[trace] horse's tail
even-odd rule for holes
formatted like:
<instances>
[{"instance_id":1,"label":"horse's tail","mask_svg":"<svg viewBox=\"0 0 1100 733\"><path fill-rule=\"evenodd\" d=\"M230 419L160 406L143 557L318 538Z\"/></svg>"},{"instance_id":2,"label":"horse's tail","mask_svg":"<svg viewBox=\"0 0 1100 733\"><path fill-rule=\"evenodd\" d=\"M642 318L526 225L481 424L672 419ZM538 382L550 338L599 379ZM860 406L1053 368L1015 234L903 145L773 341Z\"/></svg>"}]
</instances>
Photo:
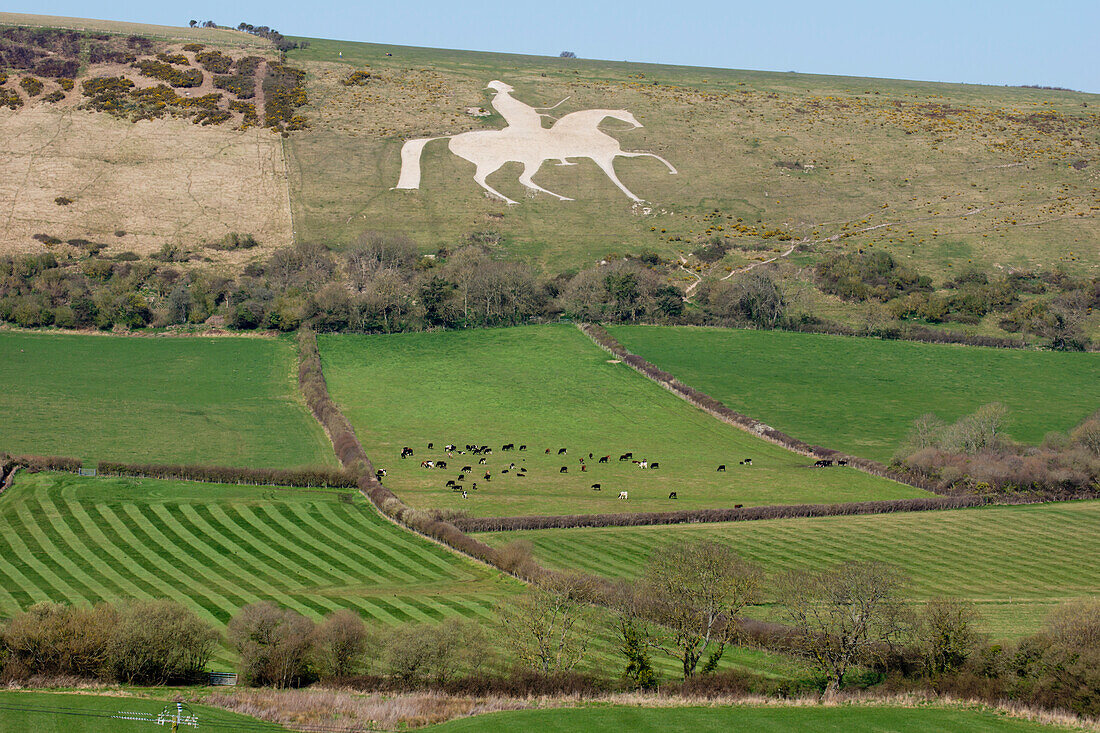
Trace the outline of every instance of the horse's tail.
<instances>
[{"instance_id":1,"label":"horse's tail","mask_svg":"<svg viewBox=\"0 0 1100 733\"><path fill-rule=\"evenodd\" d=\"M426 138L409 140L403 144L401 151L401 167L399 179L395 189L419 189L421 175L420 166L420 158L423 149L428 142L444 138L438 137L436 138Z\"/></svg>"}]
</instances>

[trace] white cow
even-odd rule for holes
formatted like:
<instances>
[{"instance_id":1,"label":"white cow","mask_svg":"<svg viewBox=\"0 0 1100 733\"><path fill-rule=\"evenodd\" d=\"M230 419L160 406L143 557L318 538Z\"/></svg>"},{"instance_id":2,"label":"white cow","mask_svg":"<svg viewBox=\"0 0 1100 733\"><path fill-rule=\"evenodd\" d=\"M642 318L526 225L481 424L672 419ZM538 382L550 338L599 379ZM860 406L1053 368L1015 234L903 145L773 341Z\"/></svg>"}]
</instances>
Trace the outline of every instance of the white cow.
<instances>
[{"instance_id":1,"label":"white cow","mask_svg":"<svg viewBox=\"0 0 1100 733\"><path fill-rule=\"evenodd\" d=\"M618 496L618 499L628 500L628 492L626 491L621 491Z\"/></svg>"}]
</instances>

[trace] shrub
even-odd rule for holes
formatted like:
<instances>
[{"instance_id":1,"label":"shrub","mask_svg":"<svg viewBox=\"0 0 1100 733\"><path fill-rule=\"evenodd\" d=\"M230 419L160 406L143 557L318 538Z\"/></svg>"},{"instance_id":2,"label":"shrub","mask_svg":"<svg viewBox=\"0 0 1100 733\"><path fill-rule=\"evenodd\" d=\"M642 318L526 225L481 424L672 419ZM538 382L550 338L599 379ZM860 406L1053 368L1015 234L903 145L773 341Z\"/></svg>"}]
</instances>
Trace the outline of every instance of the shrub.
<instances>
[{"instance_id":1,"label":"shrub","mask_svg":"<svg viewBox=\"0 0 1100 733\"><path fill-rule=\"evenodd\" d=\"M256 686L268 685L281 688L300 685L310 680L308 665L314 626L311 620L290 609L284 609L270 602L261 602L245 606L230 620L227 629L228 639L240 656L240 672L244 683Z\"/></svg>"},{"instance_id":2,"label":"shrub","mask_svg":"<svg viewBox=\"0 0 1100 733\"><path fill-rule=\"evenodd\" d=\"M308 124L304 117L294 114L295 109L308 103L304 84L305 72L281 63L269 62L263 84L265 99L265 126L280 132L304 129Z\"/></svg>"},{"instance_id":3,"label":"shrub","mask_svg":"<svg viewBox=\"0 0 1100 733\"><path fill-rule=\"evenodd\" d=\"M322 679L357 675L363 672L367 657L374 649L378 642L368 630L362 618L355 612L345 609L328 614L316 627L311 642L313 667Z\"/></svg>"},{"instance_id":4,"label":"shrub","mask_svg":"<svg viewBox=\"0 0 1100 733\"><path fill-rule=\"evenodd\" d=\"M162 52L155 55L157 59L165 63L184 66L190 66L190 62L184 54L170 54Z\"/></svg>"},{"instance_id":5,"label":"shrub","mask_svg":"<svg viewBox=\"0 0 1100 733\"><path fill-rule=\"evenodd\" d=\"M16 615L9 623L4 633L4 644L9 651L7 677L24 678L34 675L69 675L86 678L104 677L109 675L109 650L117 625L117 613L112 607L105 604L89 608L43 602L31 606L26 612Z\"/></svg>"},{"instance_id":6,"label":"shrub","mask_svg":"<svg viewBox=\"0 0 1100 733\"><path fill-rule=\"evenodd\" d=\"M13 110L17 109L23 105L23 100L16 91L4 88L0 88L0 106L6 106L10 109Z\"/></svg>"},{"instance_id":7,"label":"shrub","mask_svg":"<svg viewBox=\"0 0 1100 733\"><path fill-rule=\"evenodd\" d=\"M183 46L183 50L190 52L200 52L205 48L204 44L198 43L188 43Z\"/></svg>"},{"instance_id":8,"label":"shrub","mask_svg":"<svg viewBox=\"0 0 1100 733\"><path fill-rule=\"evenodd\" d=\"M892 256L884 252L871 252L855 254L834 254L817 264L814 269L819 287L825 292L836 295L847 300L861 301L871 299L886 301L913 291L930 291L932 286L931 279L895 261Z\"/></svg>"},{"instance_id":9,"label":"shrub","mask_svg":"<svg viewBox=\"0 0 1100 733\"><path fill-rule=\"evenodd\" d=\"M198 52L195 57L197 62L202 65L205 70L214 74L224 74L229 71L233 63L233 59L217 50Z\"/></svg>"},{"instance_id":10,"label":"shrub","mask_svg":"<svg viewBox=\"0 0 1100 733\"><path fill-rule=\"evenodd\" d=\"M246 56L237 60L234 65L233 74L214 76L213 83L215 87L226 90L241 99L250 99L255 96L256 82L255 77L256 71L264 59L254 56Z\"/></svg>"},{"instance_id":11,"label":"shrub","mask_svg":"<svg viewBox=\"0 0 1100 733\"><path fill-rule=\"evenodd\" d=\"M438 684L444 684L453 678L459 671L476 669L482 659L485 636L481 627L472 622L451 618L436 624L407 624L388 634L384 655L385 667L390 674L405 683L420 681L431 681Z\"/></svg>"},{"instance_id":12,"label":"shrub","mask_svg":"<svg viewBox=\"0 0 1100 733\"><path fill-rule=\"evenodd\" d=\"M138 69L143 75L164 81L173 87L182 88L190 88L200 86L203 80L203 75L201 71L191 68L185 70L177 69L173 65L160 60L152 60L146 59L135 62L131 65Z\"/></svg>"},{"instance_id":13,"label":"shrub","mask_svg":"<svg viewBox=\"0 0 1100 733\"><path fill-rule=\"evenodd\" d=\"M219 640L219 634L191 611L172 600L134 601L119 610L111 641L108 663L116 680L129 684L157 685L194 682L205 668Z\"/></svg>"},{"instance_id":14,"label":"shrub","mask_svg":"<svg viewBox=\"0 0 1100 733\"><path fill-rule=\"evenodd\" d=\"M356 70L340 81L345 86L366 86L374 76L365 70Z\"/></svg>"},{"instance_id":15,"label":"shrub","mask_svg":"<svg viewBox=\"0 0 1100 733\"><path fill-rule=\"evenodd\" d=\"M63 196L59 196L54 199L55 204L62 206L66 206L73 203L73 199Z\"/></svg>"},{"instance_id":16,"label":"shrub","mask_svg":"<svg viewBox=\"0 0 1100 733\"><path fill-rule=\"evenodd\" d=\"M23 77L20 81L20 85L24 90L28 96L33 97L42 92L44 86L43 82L36 78L28 76L29 77Z\"/></svg>"}]
</instances>

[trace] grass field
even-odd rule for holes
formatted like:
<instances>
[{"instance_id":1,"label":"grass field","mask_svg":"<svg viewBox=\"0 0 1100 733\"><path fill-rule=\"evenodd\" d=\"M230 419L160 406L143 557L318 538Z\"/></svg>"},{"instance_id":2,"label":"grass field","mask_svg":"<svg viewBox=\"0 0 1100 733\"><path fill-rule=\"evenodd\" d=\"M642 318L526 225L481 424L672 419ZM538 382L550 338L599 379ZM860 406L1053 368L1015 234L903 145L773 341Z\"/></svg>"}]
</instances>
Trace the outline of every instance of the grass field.
<instances>
[{"instance_id":1,"label":"grass field","mask_svg":"<svg viewBox=\"0 0 1100 733\"><path fill-rule=\"evenodd\" d=\"M305 465L336 465L330 444L296 391L294 347L288 339L230 338L141 338L0 332L0 415L0 450L16 453L70 455L90 461L107 460L234 465L283 468Z\"/></svg>"},{"instance_id":2,"label":"grass field","mask_svg":"<svg viewBox=\"0 0 1100 733\"><path fill-rule=\"evenodd\" d=\"M905 438L914 418L932 411L949 422L989 402L1001 402L1011 410L1008 432L1017 440L1037 445L1048 431L1066 431L1100 407L1100 360L1093 354L996 349L771 331L642 326L614 326L609 329L624 347L731 407L806 441L887 462Z\"/></svg>"},{"instance_id":3,"label":"grass field","mask_svg":"<svg viewBox=\"0 0 1100 733\"><path fill-rule=\"evenodd\" d=\"M1060 602L1100 595L1100 568L1090 559L1100 554L1100 502L1062 503L905 514L626 528L547 530L476 535L492 544L524 539L533 542L536 557L548 566L578 569L613 577L636 577L650 552L665 545L707 538L723 541L772 572L818 568L848 560L881 561L897 565L911 577L910 596L918 601L941 595L970 599L984 616L983 629L998 637L1014 637L1036 631L1045 615ZM769 608L758 609L769 616Z\"/></svg>"},{"instance_id":4,"label":"grass field","mask_svg":"<svg viewBox=\"0 0 1100 733\"><path fill-rule=\"evenodd\" d=\"M1096 271L1097 201L1091 169L1075 170L1071 162L1093 159L1100 143L1096 112L1097 95L1014 88L699 68L407 47L310 38L310 47L288 55L309 70L311 130L286 141L296 229L300 236L346 244L365 228L410 233L426 252L455 242L470 232L492 228L504 237L506 252L552 271L591 263L612 252L686 253L711 234L733 234L733 242L785 244L762 236L765 229L812 241L817 255L839 249L882 248L940 278L966 267L1062 267L1078 272ZM535 181L576 201L563 203L546 196L526 196L512 164L490 177L489 183L521 204L512 208L487 198L472 180L473 166L448 152L445 141L425 148L420 191L394 191L404 140L504 127L500 116L474 117L466 108L491 110L486 83L496 78L513 85L516 98L535 106L550 106L568 97L553 115L594 108L631 110L645 127L633 130L610 120L601 128L621 141L624 149L658 152L680 170L673 177L655 160L620 158L615 164L621 180L648 204L638 209L586 159L571 167L542 166ZM366 86L349 88L339 84L352 70L365 68L374 76ZM762 254L735 251L711 273Z\"/></svg>"},{"instance_id":5,"label":"grass field","mask_svg":"<svg viewBox=\"0 0 1100 733\"><path fill-rule=\"evenodd\" d=\"M140 598L172 598L190 607L219 628L243 605L267 599L315 618L334 610L349 608L359 613L373 626L410 622L434 622L453 617L473 619L487 628L491 639L500 639L495 604L522 587L518 582L405 531L382 518L355 492L233 486L143 479L85 478L62 474L20 474L14 486L0 498L0 618L45 600L80 604ZM812 675L805 663L779 655L750 649L731 649L723 665L783 679L807 679ZM616 677L621 666L605 614L596 614L586 625L594 637L585 669ZM654 660L658 674L675 677L675 663L663 658ZM232 667L233 654L225 647L217 654L216 665Z\"/></svg>"},{"instance_id":6,"label":"grass field","mask_svg":"<svg viewBox=\"0 0 1100 733\"><path fill-rule=\"evenodd\" d=\"M487 615L495 599L519 586L500 575L400 529L380 517L358 494L347 492L249 487L140 479L80 478L64 474L21 475L0 501L0 614L6 615L43 600L88 603L134 598L173 598L193 608L209 621L222 625L244 604L267 599L314 617L342 608L352 608L377 624L437 620L447 616L476 617Z\"/></svg>"},{"instance_id":7,"label":"grass field","mask_svg":"<svg viewBox=\"0 0 1100 733\"><path fill-rule=\"evenodd\" d=\"M444 733L538 730L546 733L582 731L589 733L617 733L621 731L665 733L712 731L813 731L817 733L846 733L850 731L874 731L878 733L923 733L930 730L958 733L1009 733L1057 729L983 710L934 707L907 707L842 705L833 707L818 706L764 707L739 706L646 708L642 707L604 706L514 711L488 714L456 720L426 729Z\"/></svg>"},{"instance_id":8,"label":"grass field","mask_svg":"<svg viewBox=\"0 0 1100 733\"><path fill-rule=\"evenodd\" d=\"M475 515L564 514L610 511L648 511L720 506L852 501L917 496L924 492L846 468L823 472L808 467L813 462L724 424L690 406L622 364L613 362L572 325L554 325L478 331L380 336L321 336L320 343L326 377L333 396L351 421L374 464L389 471L385 482L413 506L461 508ZM483 467L470 453L447 458L442 449L446 443L490 445L494 451ZM473 468L464 485L470 488L468 502L445 486L466 464ZM658 470L644 470L618 457L626 452L661 464ZM501 472L513 462L530 470L526 479ZM446 470L420 468L421 459L446 459ZM398 459L403 445L415 449L413 460ZM515 443L516 452L500 452L505 443ZM630 492L627 502L616 500L621 489ZM745 456L753 459L752 467L737 465ZM606 465L596 462L603 454L612 456ZM490 482L482 480L486 469L493 474ZM727 473L716 472L719 464L727 464ZM666 498L675 489L678 500ZM583 456L588 471L580 471ZM589 487L600 482L599 493Z\"/></svg>"},{"instance_id":9,"label":"grass field","mask_svg":"<svg viewBox=\"0 0 1100 733\"><path fill-rule=\"evenodd\" d=\"M122 733L163 729L147 722L114 718L120 712L156 715L169 706L175 711L174 702L127 696L18 691L0 691L0 731L33 731L37 733ZM191 711L197 716L200 728L216 730L282 731L287 730L281 726L202 705L190 705ZM180 730L192 730L187 725Z\"/></svg>"}]
</instances>

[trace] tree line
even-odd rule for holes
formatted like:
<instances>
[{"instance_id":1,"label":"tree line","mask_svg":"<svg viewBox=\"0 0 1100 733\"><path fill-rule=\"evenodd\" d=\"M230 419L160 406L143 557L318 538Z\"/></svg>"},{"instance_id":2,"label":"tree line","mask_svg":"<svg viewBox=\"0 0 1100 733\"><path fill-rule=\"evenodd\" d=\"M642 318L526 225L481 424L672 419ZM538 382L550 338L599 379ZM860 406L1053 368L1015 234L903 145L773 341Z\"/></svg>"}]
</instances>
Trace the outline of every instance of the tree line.
<instances>
[{"instance_id":1,"label":"tree line","mask_svg":"<svg viewBox=\"0 0 1100 733\"><path fill-rule=\"evenodd\" d=\"M249 250L259 245L250 235L232 234L193 250L169 243L145 259L129 251L102 257L104 245L83 239L61 240L42 233L35 238L52 249L42 254L0 256L0 320L26 327L99 328L185 327L208 323L241 330L268 329L290 332L307 323L318 330L384 333L442 328L490 327L567 318L590 321L725 325L842 333L1005 346L1019 345L1020 339L943 332L921 324L945 321L909 307L913 297L948 297L932 291L929 278L904 269L883 253L830 256L814 269L819 288L852 301L882 301L895 319L859 330L794 310L775 270L766 266L699 284L690 303L668 279L676 268L653 253L609 257L583 269L550 274L536 272L527 264L500 258L498 233L474 232L457 244L426 254L406 236L368 232L339 252L313 242L277 249L233 276L201 264L205 250ZM1057 273L1046 276L1007 275L996 281L972 272L952 282L954 303L970 303L982 315L996 308L1008 309L1001 325L1012 332L1037 336L1056 348L1077 349L1089 346L1083 331L1086 315L1100 305L1100 278L1076 279Z\"/></svg>"},{"instance_id":2,"label":"tree line","mask_svg":"<svg viewBox=\"0 0 1100 733\"><path fill-rule=\"evenodd\" d=\"M915 608L906 594L908 580L899 569L882 563L847 561L828 568L769 575L725 544L705 540L671 545L653 553L636 581L615 583L578 573L547 573L522 593L499 604L490 623L456 619L383 628L367 624L356 611L336 610L317 621L267 601L244 606L228 622L224 636L174 600L77 607L41 602L0 626L0 677L7 682L43 675L104 679L134 684L172 684L198 681L217 644L226 643L237 653L241 682L255 686L292 687L333 679L360 689L512 689L509 679L524 679L529 691L549 693L564 690L655 689L672 683L684 690L789 694L795 690L723 668L723 656L731 647L747 645L801 657L817 671L817 679L806 683L829 696L845 688L926 689L995 701L1008 699L1090 715L1100 714L1100 601L1080 601L1054 609L1039 632L1012 643L992 643L978 630L981 618L972 604L949 598L934 598ZM766 599L777 608L784 624L744 620L745 609ZM591 655L592 639L610 629L618 659ZM657 654L675 662L680 683L662 679L653 662ZM529 547L511 546L517 564L529 561Z\"/></svg>"}]
</instances>

